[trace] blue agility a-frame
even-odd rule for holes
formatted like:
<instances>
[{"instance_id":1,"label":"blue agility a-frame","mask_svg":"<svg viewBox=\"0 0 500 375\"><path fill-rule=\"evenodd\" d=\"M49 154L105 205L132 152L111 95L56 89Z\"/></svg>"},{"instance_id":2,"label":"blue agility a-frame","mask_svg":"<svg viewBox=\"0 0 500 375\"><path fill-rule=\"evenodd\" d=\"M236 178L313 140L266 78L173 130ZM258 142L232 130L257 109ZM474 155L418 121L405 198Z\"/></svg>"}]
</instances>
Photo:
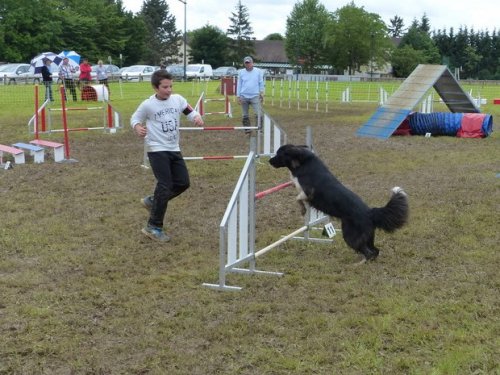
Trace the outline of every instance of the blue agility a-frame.
<instances>
[{"instance_id":1,"label":"blue agility a-frame","mask_svg":"<svg viewBox=\"0 0 500 375\"><path fill-rule=\"evenodd\" d=\"M451 112L477 113L480 112L471 97L465 93L449 70L446 65L428 65L420 64L387 101L384 105L381 106L363 126L358 129L356 135L364 137L371 137L383 139L389 138L407 116L412 112L414 107L420 102L429 89L434 88Z\"/></svg>"}]
</instances>

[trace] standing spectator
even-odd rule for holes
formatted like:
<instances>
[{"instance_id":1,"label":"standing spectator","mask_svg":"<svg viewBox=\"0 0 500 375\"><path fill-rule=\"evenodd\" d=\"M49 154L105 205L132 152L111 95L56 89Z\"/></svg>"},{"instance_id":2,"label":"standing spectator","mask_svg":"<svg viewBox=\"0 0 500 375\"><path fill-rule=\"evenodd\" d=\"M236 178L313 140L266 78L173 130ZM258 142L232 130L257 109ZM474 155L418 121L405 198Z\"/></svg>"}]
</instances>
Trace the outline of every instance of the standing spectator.
<instances>
[{"instance_id":1,"label":"standing spectator","mask_svg":"<svg viewBox=\"0 0 500 375\"><path fill-rule=\"evenodd\" d=\"M53 82L51 69L51 65L52 61L48 58L43 58L42 60L44 65L42 66L41 71L43 83L45 87L45 101L49 100L52 102L54 101L53 97L52 88L52 82Z\"/></svg>"},{"instance_id":2,"label":"standing spectator","mask_svg":"<svg viewBox=\"0 0 500 375\"><path fill-rule=\"evenodd\" d=\"M99 84L105 85L109 93L108 78L106 70L106 69L103 65L103 61L99 60L97 65L95 69L97 79Z\"/></svg>"},{"instance_id":3,"label":"standing spectator","mask_svg":"<svg viewBox=\"0 0 500 375\"><path fill-rule=\"evenodd\" d=\"M81 90L82 86L86 86L90 83L92 79L91 74L92 68L90 64L89 63L87 58L83 58L82 62L80 65L80 71L79 80L80 88Z\"/></svg>"},{"instance_id":4,"label":"standing spectator","mask_svg":"<svg viewBox=\"0 0 500 375\"><path fill-rule=\"evenodd\" d=\"M153 196L144 197L141 201L150 214L147 226L142 229L142 233L154 240L166 242L171 239L164 233L164 219L169 201L182 193L189 188L190 183L188 171L180 150L179 140L180 134L180 117L181 113L187 116L188 120L199 126L204 124L202 117L187 102L185 98L172 92L173 82L173 77L168 71L159 69L152 74L151 81L155 94L142 102L131 117L131 125L137 135L144 138L152 171L157 181Z\"/></svg>"},{"instance_id":5,"label":"standing spectator","mask_svg":"<svg viewBox=\"0 0 500 375\"><path fill-rule=\"evenodd\" d=\"M75 69L69 64L69 58L65 57L59 69L59 75L63 82L65 90L65 101L67 101L66 91L68 90L72 93L73 101L77 101L76 89L74 80L73 75L75 73Z\"/></svg>"},{"instance_id":6,"label":"standing spectator","mask_svg":"<svg viewBox=\"0 0 500 375\"><path fill-rule=\"evenodd\" d=\"M262 71L260 69L253 66L253 61L252 57L248 56L244 58L244 69L240 69L238 72L237 93L238 102L242 107L242 125L246 127L251 126L249 115L249 106L252 106L256 120L256 126L260 127L261 111L261 102L263 101L264 93L264 83ZM251 132L247 130L245 131L247 134Z\"/></svg>"}]
</instances>

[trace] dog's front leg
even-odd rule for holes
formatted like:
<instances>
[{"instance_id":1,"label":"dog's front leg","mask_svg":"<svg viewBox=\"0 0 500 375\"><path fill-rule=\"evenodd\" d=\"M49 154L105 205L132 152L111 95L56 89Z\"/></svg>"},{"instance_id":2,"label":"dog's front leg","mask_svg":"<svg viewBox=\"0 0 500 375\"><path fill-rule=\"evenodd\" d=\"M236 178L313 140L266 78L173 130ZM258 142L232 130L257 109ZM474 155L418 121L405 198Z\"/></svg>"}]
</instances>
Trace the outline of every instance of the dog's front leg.
<instances>
[{"instance_id":1,"label":"dog's front leg","mask_svg":"<svg viewBox=\"0 0 500 375\"><path fill-rule=\"evenodd\" d=\"M306 214L307 210L307 206L308 198L301 186L297 178L290 174L291 179L295 187L299 194L297 195L296 199L298 202L301 208L301 213L303 217Z\"/></svg>"},{"instance_id":2,"label":"dog's front leg","mask_svg":"<svg viewBox=\"0 0 500 375\"><path fill-rule=\"evenodd\" d=\"M303 192L296 197L298 203L301 208L301 213L303 217L306 214L307 210L307 198Z\"/></svg>"}]
</instances>

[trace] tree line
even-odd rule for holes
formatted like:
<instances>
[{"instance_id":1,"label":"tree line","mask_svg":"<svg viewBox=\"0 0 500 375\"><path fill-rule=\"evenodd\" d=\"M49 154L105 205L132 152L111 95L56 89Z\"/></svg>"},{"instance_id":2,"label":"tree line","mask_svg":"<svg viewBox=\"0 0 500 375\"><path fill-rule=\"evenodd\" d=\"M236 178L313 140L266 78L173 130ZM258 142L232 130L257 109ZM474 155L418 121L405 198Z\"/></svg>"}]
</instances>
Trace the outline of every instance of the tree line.
<instances>
[{"instance_id":1,"label":"tree line","mask_svg":"<svg viewBox=\"0 0 500 375\"><path fill-rule=\"evenodd\" d=\"M329 10L317 0L297 1L287 18L285 35L271 34L265 39L283 39L289 62L305 73L317 73L326 69L338 74L353 74L367 68L371 73L389 65L396 77L407 77L419 63L448 65L452 71L458 70L461 79L500 79L500 38L496 30L476 31L470 28L431 31L430 21L425 14L406 28L401 18L396 15L387 26L378 14L368 12L353 2L334 11ZM144 0L138 13L126 11L121 0L3 0L0 4L0 62L25 62L41 52L50 51L74 50L93 61L101 60L122 66L140 63L155 65L180 63L183 59L180 48L184 33L176 28L176 19L165 0ZM229 16L230 26L226 31L210 24L187 33L191 62L205 62L215 66L239 64L244 55L254 54L254 39L248 8L237 0L234 10Z\"/></svg>"},{"instance_id":2,"label":"tree line","mask_svg":"<svg viewBox=\"0 0 500 375\"><path fill-rule=\"evenodd\" d=\"M362 7L358 7L352 2L330 13L318 0L304 0L296 3L288 19L285 39L287 55L290 61L300 66L307 72L317 72L320 66L329 65L338 74L359 72L362 67L368 67L368 71L375 71L389 65L396 77L407 77L418 64L445 64L454 72L456 68L462 79L500 79L500 36L496 29L492 31L476 31L462 27L455 33L455 29L431 31L429 18L424 14L420 20L414 19L410 27L406 28L401 17L396 15L390 20L390 24L386 25L378 14L368 12Z\"/></svg>"}]
</instances>

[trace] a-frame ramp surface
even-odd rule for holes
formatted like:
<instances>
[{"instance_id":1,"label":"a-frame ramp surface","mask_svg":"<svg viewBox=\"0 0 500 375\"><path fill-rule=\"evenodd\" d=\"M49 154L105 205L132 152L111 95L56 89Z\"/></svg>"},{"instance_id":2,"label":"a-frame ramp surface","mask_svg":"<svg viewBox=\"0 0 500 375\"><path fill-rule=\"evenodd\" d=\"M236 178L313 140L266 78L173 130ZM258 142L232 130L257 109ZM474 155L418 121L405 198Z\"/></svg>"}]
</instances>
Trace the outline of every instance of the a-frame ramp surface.
<instances>
[{"instance_id":1,"label":"a-frame ramp surface","mask_svg":"<svg viewBox=\"0 0 500 375\"><path fill-rule=\"evenodd\" d=\"M428 65L420 64L392 95L388 99L385 104L378 108L369 120L361 127L357 131L357 136L372 137L384 139L389 138L413 109L422 99L429 89L434 88L451 112L476 113L480 112L470 96L465 93L449 70L446 65Z\"/></svg>"}]
</instances>

